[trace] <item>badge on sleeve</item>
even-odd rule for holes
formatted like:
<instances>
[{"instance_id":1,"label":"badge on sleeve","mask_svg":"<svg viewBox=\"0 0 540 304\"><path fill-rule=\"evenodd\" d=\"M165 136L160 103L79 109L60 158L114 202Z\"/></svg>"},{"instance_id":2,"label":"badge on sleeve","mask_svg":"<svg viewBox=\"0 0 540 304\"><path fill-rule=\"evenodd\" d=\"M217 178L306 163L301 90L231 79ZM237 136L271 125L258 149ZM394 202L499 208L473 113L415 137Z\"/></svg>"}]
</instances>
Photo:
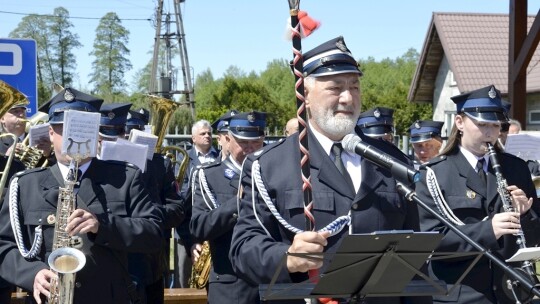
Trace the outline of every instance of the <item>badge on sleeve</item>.
<instances>
[{"instance_id":1,"label":"badge on sleeve","mask_svg":"<svg viewBox=\"0 0 540 304\"><path fill-rule=\"evenodd\" d=\"M232 169L228 168L227 167L224 171L224 176L228 178L228 179L232 179L234 177L235 173Z\"/></svg>"}]
</instances>

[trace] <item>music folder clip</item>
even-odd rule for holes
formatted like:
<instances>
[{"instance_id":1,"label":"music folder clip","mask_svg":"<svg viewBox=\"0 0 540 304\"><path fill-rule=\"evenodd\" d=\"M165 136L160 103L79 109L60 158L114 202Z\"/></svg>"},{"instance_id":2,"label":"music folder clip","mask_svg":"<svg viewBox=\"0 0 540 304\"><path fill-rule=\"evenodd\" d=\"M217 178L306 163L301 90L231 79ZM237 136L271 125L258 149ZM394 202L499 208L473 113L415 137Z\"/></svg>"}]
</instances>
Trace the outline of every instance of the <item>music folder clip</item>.
<instances>
[{"instance_id":1,"label":"music folder clip","mask_svg":"<svg viewBox=\"0 0 540 304\"><path fill-rule=\"evenodd\" d=\"M426 296L448 294L445 281L434 280L428 276L420 269L435 255L434 251L442 240L443 234L430 232L394 231L382 231L369 234L354 234L345 236L336 252L330 253L318 254L317 257L324 259L327 266L316 282L312 279L297 283L275 283L282 269L286 269L285 265L287 258L285 254L282 263L276 271L270 284L263 284L259 286L261 300L278 300L326 297L347 299L372 297L415 296ZM478 255L469 268L471 268L480 257L478 253L458 255ZM295 256L312 257L317 255L311 254L294 254Z\"/></svg>"}]
</instances>

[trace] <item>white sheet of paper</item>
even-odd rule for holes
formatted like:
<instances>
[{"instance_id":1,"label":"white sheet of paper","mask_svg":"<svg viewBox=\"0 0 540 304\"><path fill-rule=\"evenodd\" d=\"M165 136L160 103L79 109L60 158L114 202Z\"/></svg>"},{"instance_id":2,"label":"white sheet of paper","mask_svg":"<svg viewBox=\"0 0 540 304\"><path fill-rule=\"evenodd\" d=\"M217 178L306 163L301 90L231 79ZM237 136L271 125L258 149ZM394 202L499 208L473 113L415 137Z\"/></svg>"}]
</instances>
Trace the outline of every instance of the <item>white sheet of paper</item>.
<instances>
[{"instance_id":1,"label":"white sheet of paper","mask_svg":"<svg viewBox=\"0 0 540 304\"><path fill-rule=\"evenodd\" d=\"M138 167L144 172L146 167L146 158L148 146L139 144L136 144L123 139L118 139L116 142L112 141L102 141L100 157L103 160L112 160L123 161L134 164Z\"/></svg>"},{"instance_id":2,"label":"white sheet of paper","mask_svg":"<svg viewBox=\"0 0 540 304\"><path fill-rule=\"evenodd\" d=\"M150 134L146 132L134 129L132 129L130 133L129 140L130 141L138 144L145 145L149 147L146 155L147 159L151 160L153 157L154 151L157 143L158 137L152 134Z\"/></svg>"},{"instance_id":3,"label":"white sheet of paper","mask_svg":"<svg viewBox=\"0 0 540 304\"><path fill-rule=\"evenodd\" d=\"M540 160L540 134L536 133L520 133L518 134L509 134L506 141L505 148L505 152L512 154L521 158L525 160Z\"/></svg>"},{"instance_id":4,"label":"white sheet of paper","mask_svg":"<svg viewBox=\"0 0 540 304\"><path fill-rule=\"evenodd\" d=\"M62 153L75 158L77 155L83 159L89 157L94 157L97 155L98 137L99 126L101 114L99 113L69 110L64 113L63 139L62 144Z\"/></svg>"},{"instance_id":5,"label":"white sheet of paper","mask_svg":"<svg viewBox=\"0 0 540 304\"><path fill-rule=\"evenodd\" d=\"M44 138L48 140L49 138L49 123L44 123L42 124L38 124L30 127L29 134L29 146L36 146L41 139Z\"/></svg>"},{"instance_id":6,"label":"white sheet of paper","mask_svg":"<svg viewBox=\"0 0 540 304\"><path fill-rule=\"evenodd\" d=\"M515 262L529 260L536 260L540 259L540 247L527 247L529 248L524 248L520 249L510 258L505 261L507 262Z\"/></svg>"}]
</instances>

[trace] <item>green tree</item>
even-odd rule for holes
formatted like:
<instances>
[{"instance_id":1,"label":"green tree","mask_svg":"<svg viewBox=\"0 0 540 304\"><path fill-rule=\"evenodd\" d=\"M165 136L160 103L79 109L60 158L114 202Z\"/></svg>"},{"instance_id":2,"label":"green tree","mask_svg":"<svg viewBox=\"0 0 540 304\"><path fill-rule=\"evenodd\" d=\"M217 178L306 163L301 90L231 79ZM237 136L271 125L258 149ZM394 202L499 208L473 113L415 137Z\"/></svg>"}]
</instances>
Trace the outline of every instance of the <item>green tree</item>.
<instances>
[{"instance_id":1,"label":"green tree","mask_svg":"<svg viewBox=\"0 0 540 304\"><path fill-rule=\"evenodd\" d=\"M122 26L121 21L116 13L110 12L101 18L96 31L96 37L93 45L94 49L89 55L94 56L96 60L92 61L93 71L90 75L90 82L94 84L94 92L103 96L108 97L112 100L116 100L119 95L123 92L126 85L124 78L125 73L131 69L132 65L127 57L130 52L127 46L129 39L129 32L126 28Z\"/></svg>"},{"instance_id":2,"label":"green tree","mask_svg":"<svg viewBox=\"0 0 540 304\"><path fill-rule=\"evenodd\" d=\"M415 49L410 49L403 55L393 60L387 58L377 62L372 58L360 61L360 66L365 76L361 77L362 99L362 112L377 106L387 107L394 109L394 122L397 134L402 135L406 134L408 127L417 119L429 119L432 114L431 105L425 104L414 104L407 101L407 97L410 85L417 65L419 55Z\"/></svg>"},{"instance_id":3,"label":"green tree","mask_svg":"<svg viewBox=\"0 0 540 304\"><path fill-rule=\"evenodd\" d=\"M76 59L73 50L82 46L82 45L79 41L79 36L71 31L73 25L69 20L69 14L68 10L62 7L54 8L54 11L52 17L47 19L51 42L51 46L53 47L51 54L51 68L53 81L58 83L64 87L70 86L73 82L76 66Z\"/></svg>"},{"instance_id":4,"label":"green tree","mask_svg":"<svg viewBox=\"0 0 540 304\"><path fill-rule=\"evenodd\" d=\"M260 77L260 81L266 86L270 93L273 100L275 100L280 106L284 108L285 115L290 118L296 116L296 104L295 89L294 85L295 79L288 62L283 59L277 59L268 63L266 70L261 73Z\"/></svg>"},{"instance_id":5,"label":"green tree","mask_svg":"<svg viewBox=\"0 0 540 304\"><path fill-rule=\"evenodd\" d=\"M239 79L231 77L225 77L218 85L211 97L210 103L208 107L197 109L197 119L205 119L211 121L216 119L229 109L236 109L242 112L254 110L268 113L267 120L267 127L271 130L277 127L281 128L288 119L285 110L272 98L268 88L261 82L250 78L246 79Z\"/></svg>"},{"instance_id":6,"label":"green tree","mask_svg":"<svg viewBox=\"0 0 540 304\"><path fill-rule=\"evenodd\" d=\"M52 51L52 47L47 25L47 16L43 16L32 14L31 15L25 16L18 25L8 36L12 38L31 39L36 40L37 54L37 62L36 60L37 69L38 105L41 105L50 99L52 92L52 83L55 82L52 65L52 59L51 55Z\"/></svg>"}]
</instances>

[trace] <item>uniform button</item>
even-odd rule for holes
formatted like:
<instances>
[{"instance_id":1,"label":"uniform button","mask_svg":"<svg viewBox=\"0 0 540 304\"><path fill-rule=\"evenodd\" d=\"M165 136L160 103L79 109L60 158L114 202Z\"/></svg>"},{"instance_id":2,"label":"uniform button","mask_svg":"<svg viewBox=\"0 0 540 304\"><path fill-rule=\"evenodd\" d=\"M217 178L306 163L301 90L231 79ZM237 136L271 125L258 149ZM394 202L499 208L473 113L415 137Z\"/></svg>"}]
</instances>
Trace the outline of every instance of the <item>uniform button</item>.
<instances>
[{"instance_id":1,"label":"uniform button","mask_svg":"<svg viewBox=\"0 0 540 304\"><path fill-rule=\"evenodd\" d=\"M493 206L489 206L488 209L489 212L493 212L494 211L494 207Z\"/></svg>"},{"instance_id":2,"label":"uniform button","mask_svg":"<svg viewBox=\"0 0 540 304\"><path fill-rule=\"evenodd\" d=\"M355 202L352 206L353 211L354 210L357 210L358 208L358 204L356 203Z\"/></svg>"},{"instance_id":3,"label":"uniform button","mask_svg":"<svg viewBox=\"0 0 540 304\"><path fill-rule=\"evenodd\" d=\"M216 275L216 280L219 280L220 279L219 275Z\"/></svg>"},{"instance_id":4,"label":"uniform button","mask_svg":"<svg viewBox=\"0 0 540 304\"><path fill-rule=\"evenodd\" d=\"M492 286L492 287L495 292L497 290L497 286L495 285Z\"/></svg>"},{"instance_id":5,"label":"uniform button","mask_svg":"<svg viewBox=\"0 0 540 304\"><path fill-rule=\"evenodd\" d=\"M237 219L238 217L237 213L233 213L232 216L234 219Z\"/></svg>"},{"instance_id":6,"label":"uniform button","mask_svg":"<svg viewBox=\"0 0 540 304\"><path fill-rule=\"evenodd\" d=\"M79 282L76 282L75 285L75 287L79 288L83 285Z\"/></svg>"},{"instance_id":7,"label":"uniform button","mask_svg":"<svg viewBox=\"0 0 540 304\"><path fill-rule=\"evenodd\" d=\"M109 207L107 210L107 212L109 212L110 214L111 211Z\"/></svg>"}]
</instances>

